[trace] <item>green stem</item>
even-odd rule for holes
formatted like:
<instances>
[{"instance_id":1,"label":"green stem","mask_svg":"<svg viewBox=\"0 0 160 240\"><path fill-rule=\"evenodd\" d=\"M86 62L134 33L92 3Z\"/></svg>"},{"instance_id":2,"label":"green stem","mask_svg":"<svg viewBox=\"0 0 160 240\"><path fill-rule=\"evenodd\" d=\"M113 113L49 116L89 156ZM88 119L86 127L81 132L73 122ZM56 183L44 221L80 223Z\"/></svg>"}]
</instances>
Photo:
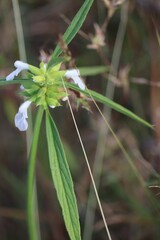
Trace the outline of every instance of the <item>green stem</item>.
<instances>
[{"instance_id":1,"label":"green stem","mask_svg":"<svg viewBox=\"0 0 160 240\"><path fill-rule=\"evenodd\" d=\"M28 176L28 187L27 206L27 213L28 221L29 239L32 240L38 240L38 236L37 231L36 222L34 210L34 194L33 188L34 190L35 171L35 164L37 148L39 135L41 123L43 115L44 110L43 108L39 108L38 113L36 119L35 126L34 130L32 143L29 156Z\"/></svg>"}]
</instances>

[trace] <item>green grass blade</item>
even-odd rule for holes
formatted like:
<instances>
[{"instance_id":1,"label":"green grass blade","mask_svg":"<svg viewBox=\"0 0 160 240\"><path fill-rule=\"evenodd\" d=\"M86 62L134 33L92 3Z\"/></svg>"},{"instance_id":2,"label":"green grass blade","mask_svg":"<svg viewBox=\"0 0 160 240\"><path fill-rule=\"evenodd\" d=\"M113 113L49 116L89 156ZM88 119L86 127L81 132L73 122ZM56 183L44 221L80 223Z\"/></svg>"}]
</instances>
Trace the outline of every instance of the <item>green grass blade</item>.
<instances>
[{"instance_id":1,"label":"green grass blade","mask_svg":"<svg viewBox=\"0 0 160 240\"><path fill-rule=\"evenodd\" d=\"M86 0L83 4L82 6L73 19L71 23L66 31L63 36L63 38L66 44L68 45L72 40L75 36L81 27L86 18L87 15L94 0ZM59 56L62 52L62 50L58 44L54 51L48 64L48 68L50 68L52 65L52 61L54 61L54 58Z\"/></svg>"},{"instance_id":2,"label":"green grass blade","mask_svg":"<svg viewBox=\"0 0 160 240\"><path fill-rule=\"evenodd\" d=\"M29 157L28 176L28 180L27 178L28 183L28 187L27 206L27 215L28 221L29 239L32 240L38 240L38 237L36 229L36 223L34 207L34 202L33 191L34 187L35 169L35 164L37 148L39 135L40 129L43 113L43 108L39 108L38 113L36 119L32 143Z\"/></svg>"},{"instance_id":3,"label":"green grass blade","mask_svg":"<svg viewBox=\"0 0 160 240\"><path fill-rule=\"evenodd\" d=\"M153 126L149 123L138 116L129 110L117 103L116 103L108 98L99 93L96 92L92 90L87 89L83 91L77 85L69 83L65 83L66 87L67 87L76 91L78 91L84 93L86 96L91 97L96 101L97 101L104 104L117 111L139 122L148 127L153 128Z\"/></svg>"},{"instance_id":4,"label":"green grass blade","mask_svg":"<svg viewBox=\"0 0 160 240\"><path fill-rule=\"evenodd\" d=\"M92 76L108 72L109 68L106 66L93 66L89 67L80 67L78 68L80 72L80 75L83 76Z\"/></svg>"},{"instance_id":5,"label":"green grass blade","mask_svg":"<svg viewBox=\"0 0 160 240\"><path fill-rule=\"evenodd\" d=\"M72 180L68 165L63 148L58 131L55 124L53 120L49 114L50 113L46 111L46 131L48 147L49 157L50 166L53 180L57 193L58 199L62 209L64 221L69 235L71 240L79 240L81 239L80 232L80 227L78 213L77 205L75 196L73 186Z\"/></svg>"}]
</instances>

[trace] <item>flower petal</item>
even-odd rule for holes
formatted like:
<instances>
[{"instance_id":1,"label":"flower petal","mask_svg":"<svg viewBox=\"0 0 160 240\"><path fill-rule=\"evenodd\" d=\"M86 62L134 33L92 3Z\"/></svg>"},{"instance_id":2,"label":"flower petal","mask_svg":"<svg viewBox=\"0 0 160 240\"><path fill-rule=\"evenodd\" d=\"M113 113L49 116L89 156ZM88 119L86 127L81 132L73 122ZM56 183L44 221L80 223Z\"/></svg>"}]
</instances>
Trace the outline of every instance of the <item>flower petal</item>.
<instances>
[{"instance_id":1,"label":"flower petal","mask_svg":"<svg viewBox=\"0 0 160 240\"><path fill-rule=\"evenodd\" d=\"M28 127L28 122L27 122L26 118L24 118L23 114L19 112L15 115L15 126L21 131L26 131Z\"/></svg>"},{"instance_id":2,"label":"flower petal","mask_svg":"<svg viewBox=\"0 0 160 240\"><path fill-rule=\"evenodd\" d=\"M28 118L27 110L31 103L31 101L27 100L29 101L25 101L24 104L23 102L19 108L19 112L22 113L25 118Z\"/></svg>"},{"instance_id":3,"label":"flower petal","mask_svg":"<svg viewBox=\"0 0 160 240\"><path fill-rule=\"evenodd\" d=\"M66 79L67 78L71 78L75 83L76 84L78 85L80 89L85 90L85 85L82 80L79 76L80 76L80 73L78 69L70 69L72 70L67 70L65 74Z\"/></svg>"},{"instance_id":4,"label":"flower petal","mask_svg":"<svg viewBox=\"0 0 160 240\"><path fill-rule=\"evenodd\" d=\"M14 65L17 69L21 69L21 71L24 70L28 70L29 69L29 65L28 64L18 60L16 61L15 61Z\"/></svg>"},{"instance_id":5,"label":"flower petal","mask_svg":"<svg viewBox=\"0 0 160 240\"><path fill-rule=\"evenodd\" d=\"M12 72L8 75L7 74L6 81L10 81L14 79L15 75L15 72L16 70Z\"/></svg>"},{"instance_id":6,"label":"flower petal","mask_svg":"<svg viewBox=\"0 0 160 240\"><path fill-rule=\"evenodd\" d=\"M79 70L77 69L70 69L72 70L67 70L65 74L65 75L67 78L71 78L77 76L81 75L80 74Z\"/></svg>"},{"instance_id":7,"label":"flower petal","mask_svg":"<svg viewBox=\"0 0 160 240\"><path fill-rule=\"evenodd\" d=\"M22 71L19 69L17 69L15 70L9 74L6 78L7 81L13 80L15 76L16 76Z\"/></svg>"},{"instance_id":8,"label":"flower petal","mask_svg":"<svg viewBox=\"0 0 160 240\"><path fill-rule=\"evenodd\" d=\"M30 101L27 101L22 104L21 105L19 108L18 112L15 116L15 126L21 131L26 131L28 127L28 123L26 119L27 118L28 118L27 110L31 103Z\"/></svg>"},{"instance_id":9,"label":"flower petal","mask_svg":"<svg viewBox=\"0 0 160 240\"><path fill-rule=\"evenodd\" d=\"M28 70L29 69L29 65L28 64L18 60L19 61L15 61L14 65L17 69L10 73L6 78L7 81L9 81L13 80L15 76L16 76L23 70Z\"/></svg>"},{"instance_id":10,"label":"flower petal","mask_svg":"<svg viewBox=\"0 0 160 240\"><path fill-rule=\"evenodd\" d=\"M62 98L62 101L67 101L68 100L68 96L64 96L66 97Z\"/></svg>"},{"instance_id":11,"label":"flower petal","mask_svg":"<svg viewBox=\"0 0 160 240\"><path fill-rule=\"evenodd\" d=\"M79 86L80 89L85 90L85 85L79 76L75 76L73 79L75 83Z\"/></svg>"}]
</instances>

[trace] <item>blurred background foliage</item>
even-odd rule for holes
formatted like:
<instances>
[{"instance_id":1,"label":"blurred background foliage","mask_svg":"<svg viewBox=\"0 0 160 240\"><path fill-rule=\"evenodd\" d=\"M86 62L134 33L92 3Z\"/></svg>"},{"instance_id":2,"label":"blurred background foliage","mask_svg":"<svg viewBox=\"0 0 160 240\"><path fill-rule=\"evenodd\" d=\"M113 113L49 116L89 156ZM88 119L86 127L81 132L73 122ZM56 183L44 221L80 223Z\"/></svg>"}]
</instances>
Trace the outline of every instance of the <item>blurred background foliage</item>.
<instances>
[{"instance_id":1,"label":"blurred background foliage","mask_svg":"<svg viewBox=\"0 0 160 240\"><path fill-rule=\"evenodd\" d=\"M160 2L156 0L133 0L127 1L119 0L96 0L81 30L69 46L72 57L78 67L107 66L108 72L84 78L88 87L104 94L108 88L107 95L114 100L155 125L154 132L118 113L99 106L106 116L119 139L130 156L134 165L138 169L139 175L145 181L145 188L139 182L114 138L105 125L94 103L90 102L90 112L82 108L78 110L73 97L72 104L74 112L91 165L95 169L94 174L106 218L113 240L160 240L160 216L159 212L160 208L159 198L160 192L159 174L160 170L160 56L160 47L158 41L158 34L160 30ZM17 94L18 86L7 86L0 89L0 240L17 239L28 239L26 216L26 180L27 170L26 141L25 134L19 132L14 125L14 116L22 99ZM40 59L46 59L53 50L57 43L60 35L65 31L69 23L82 4L84 0L19 0L27 57L27 62L37 65ZM74 182L78 203L83 240L95 239L102 240L107 238L99 210L94 201L94 194L90 189L91 182L69 110L66 104L66 108L56 108L52 113L61 135L63 141ZM42 239L49 240L59 240L68 239L52 182L48 162L45 135L45 131L43 127L39 141L36 171L39 212ZM0 0L0 78L4 78L13 68L13 62L19 58L19 46L15 24L16 15L11 0ZM33 107L33 118L36 111ZM96 155L98 162L94 163Z\"/></svg>"}]
</instances>

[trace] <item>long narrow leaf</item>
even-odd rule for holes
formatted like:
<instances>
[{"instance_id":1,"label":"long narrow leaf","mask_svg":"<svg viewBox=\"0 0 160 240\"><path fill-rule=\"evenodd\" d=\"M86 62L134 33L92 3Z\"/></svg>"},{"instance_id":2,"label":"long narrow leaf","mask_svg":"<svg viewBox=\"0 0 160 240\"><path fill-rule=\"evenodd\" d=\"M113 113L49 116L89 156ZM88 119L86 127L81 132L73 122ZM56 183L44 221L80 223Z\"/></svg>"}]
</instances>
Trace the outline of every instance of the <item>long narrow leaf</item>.
<instances>
[{"instance_id":1,"label":"long narrow leaf","mask_svg":"<svg viewBox=\"0 0 160 240\"><path fill-rule=\"evenodd\" d=\"M117 111L137 121L148 127L153 128L153 126L149 123L138 116L129 110L117 103L116 103L108 98L92 90L87 89L83 91L79 87L74 84L69 83L65 83L66 87L67 87L76 91L78 91L84 93L86 96L91 97L96 101L97 101L104 104Z\"/></svg>"},{"instance_id":2,"label":"long narrow leaf","mask_svg":"<svg viewBox=\"0 0 160 240\"><path fill-rule=\"evenodd\" d=\"M36 221L34 211L34 202L33 191L34 187L35 169L35 163L37 150L39 135L41 123L43 115L43 108L39 108L37 116L34 130L32 143L30 152L29 157L28 176L28 187L27 206L27 213L28 221L29 235L29 239L32 240L38 240L38 235L36 229Z\"/></svg>"},{"instance_id":3,"label":"long narrow leaf","mask_svg":"<svg viewBox=\"0 0 160 240\"><path fill-rule=\"evenodd\" d=\"M10 81L6 81L6 79L0 79L0 86L3 86L15 84L28 84L32 82L34 82L30 80L32 79L17 79Z\"/></svg>"},{"instance_id":4,"label":"long narrow leaf","mask_svg":"<svg viewBox=\"0 0 160 240\"><path fill-rule=\"evenodd\" d=\"M77 33L81 27L86 18L87 15L94 0L86 0L82 6L73 19L71 23L66 31L63 36L64 40L67 45L70 43ZM48 64L48 68L50 68L51 67L53 62L54 62L54 58L59 56L62 52L62 50L58 44L54 51Z\"/></svg>"},{"instance_id":5,"label":"long narrow leaf","mask_svg":"<svg viewBox=\"0 0 160 240\"><path fill-rule=\"evenodd\" d=\"M60 138L58 131L55 124L53 120L47 111L46 112L46 131L48 147L50 165L53 181L56 189L59 202L61 206L66 227L67 230L71 240L79 240L81 239L80 234L80 227L78 213L77 205L73 187L72 179L70 173L68 165Z\"/></svg>"}]
</instances>

